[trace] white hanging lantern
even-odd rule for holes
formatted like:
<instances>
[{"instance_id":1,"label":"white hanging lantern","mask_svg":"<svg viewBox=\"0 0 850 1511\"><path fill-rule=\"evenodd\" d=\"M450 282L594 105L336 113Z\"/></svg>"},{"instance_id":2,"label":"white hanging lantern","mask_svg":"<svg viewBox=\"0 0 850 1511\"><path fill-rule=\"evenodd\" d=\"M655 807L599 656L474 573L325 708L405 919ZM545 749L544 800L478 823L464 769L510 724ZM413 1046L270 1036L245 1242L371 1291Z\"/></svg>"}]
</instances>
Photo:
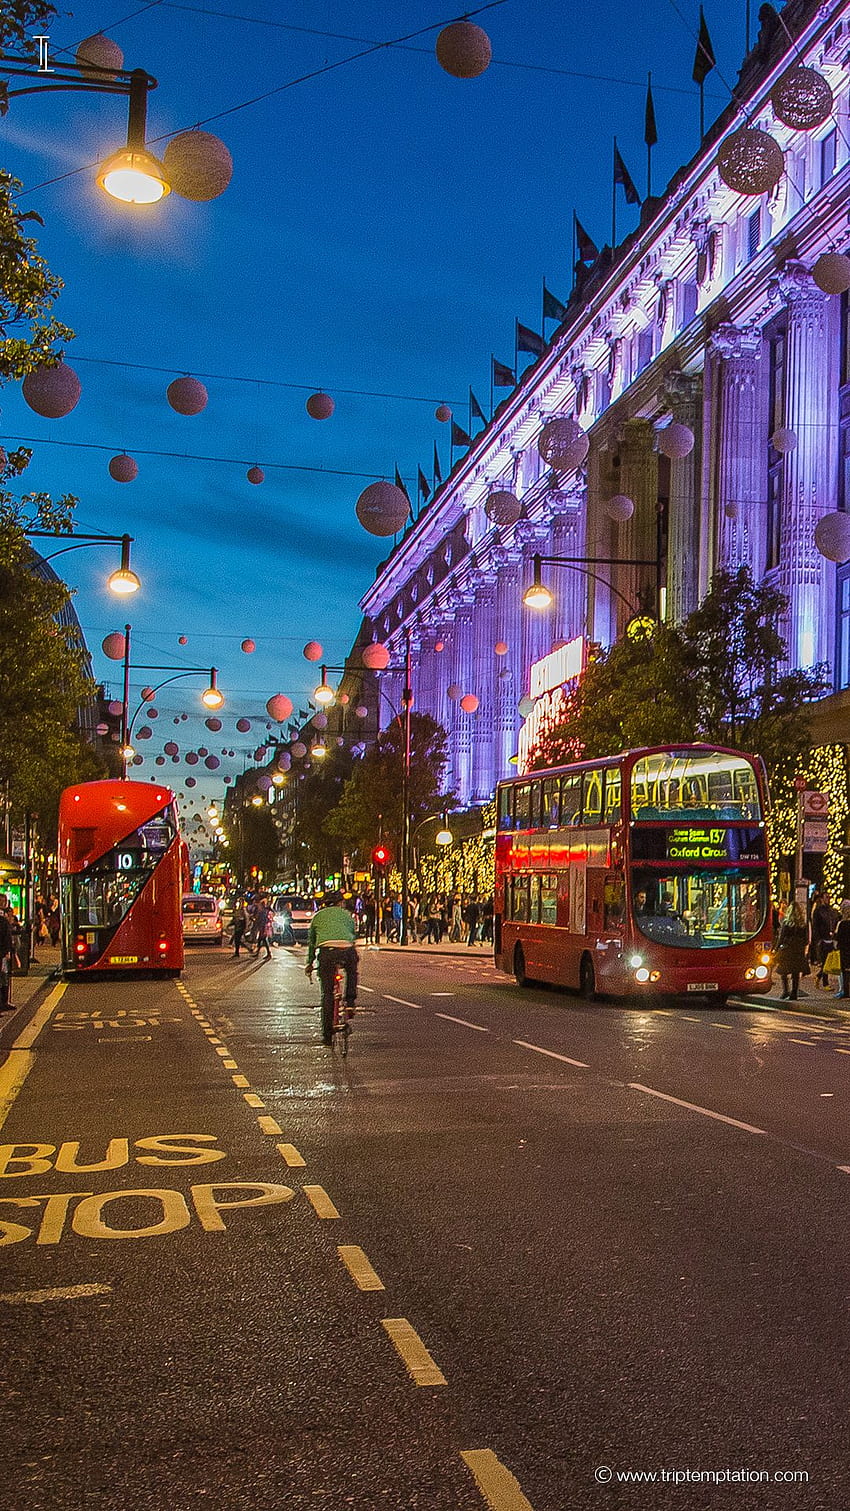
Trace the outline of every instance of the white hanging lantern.
<instances>
[{"instance_id":1,"label":"white hanging lantern","mask_svg":"<svg viewBox=\"0 0 850 1511\"><path fill-rule=\"evenodd\" d=\"M81 383L75 371L64 361L53 367L40 367L25 376L22 386L23 397L30 408L43 417L53 419L65 417L74 409L81 395Z\"/></svg>"},{"instance_id":2,"label":"white hanging lantern","mask_svg":"<svg viewBox=\"0 0 850 1511\"><path fill-rule=\"evenodd\" d=\"M543 426L537 441L539 454L547 464L557 471L572 471L583 463L587 456L589 448L589 437L574 417L560 416L550 420Z\"/></svg>"},{"instance_id":3,"label":"white hanging lantern","mask_svg":"<svg viewBox=\"0 0 850 1511\"><path fill-rule=\"evenodd\" d=\"M315 729L322 731L327 729L328 723L328 718L326 714L322 712L317 712L313 717L311 721Z\"/></svg>"},{"instance_id":4,"label":"white hanging lantern","mask_svg":"<svg viewBox=\"0 0 850 1511\"><path fill-rule=\"evenodd\" d=\"M522 507L519 500L513 492L505 489L496 489L488 494L485 505L485 512L488 518L500 528L506 528L515 524L520 518L522 511Z\"/></svg>"},{"instance_id":5,"label":"white hanging lantern","mask_svg":"<svg viewBox=\"0 0 850 1511\"><path fill-rule=\"evenodd\" d=\"M123 453L112 458L108 465L109 474L114 480L120 483L128 483L134 480L138 475L138 465L134 459L127 454Z\"/></svg>"},{"instance_id":6,"label":"white hanging lantern","mask_svg":"<svg viewBox=\"0 0 850 1511\"><path fill-rule=\"evenodd\" d=\"M770 443L774 450L781 454L788 454L794 451L798 444L798 438L796 433L793 429L786 427L778 427L771 436Z\"/></svg>"},{"instance_id":7,"label":"white hanging lantern","mask_svg":"<svg viewBox=\"0 0 850 1511\"><path fill-rule=\"evenodd\" d=\"M812 269L812 279L823 292L833 295L839 295L850 289L850 257L842 253L828 252L821 255L816 261Z\"/></svg>"},{"instance_id":8,"label":"white hanging lantern","mask_svg":"<svg viewBox=\"0 0 850 1511\"><path fill-rule=\"evenodd\" d=\"M324 420L329 418L334 414L335 404L331 396L324 392L318 391L309 396L305 406L308 414L315 420Z\"/></svg>"},{"instance_id":9,"label":"white hanging lantern","mask_svg":"<svg viewBox=\"0 0 850 1511\"><path fill-rule=\"evenodd\" d=\"M662 454L671 459L681 459L690 454L694 447L695 441L694 433L687 425L677 422L673 422L663 429L657 432L657 439L658 449Z\"/></svg>"},{"instance_id":10,"label":"white hanging lantern","mask_svg":"<svg viewBox=\"0 0 850 1511\"><path fill-rule=\"evenodd\" d=\"M850 514L838 510L824 515L816 524L814 534L815 545L820 554L831 562L842 564L850 560Z\"/></svg>"},{"instance_id":11,"label":"white hanging lantern","mask_svg":"<svg viewBox=\"0 0 850 1511\"><path fill-rule=\"evenodd\" d=\"M167 398L170 405L177 413L187 416L197 415L205 409L208 401L208 393L204 384L188 374L173 380L167 389Z\"/></svg>"},{"instance_id":12,"label":"white hanging lantern","mask_svg":"<svg viewBox=\"0 0 850 1511\"><path fill-rule=\"evenodd\" d=\"M115 72L122 71L124 63L124 55L120 45L102 33L96 33L82 41L77 48L75 59L77 66L81 71L108 70Z\"/></svg>"},{"instance_id":13,"label":"white hanging lantern","mask_svg":"<svg viewBox=\"0 0 850 1511\"><path fill-rule=\"evenodd\" d=\"M605 503L605 513L614 521L623 522L629 520L634 513L635 506L634 502L629 496L622 494L616 494Z\"/></svg>"},{"instance_id":14,"label":"white hanging lantern","mask_svg":"<svg viewBox=\"0 0 850 1511\"><path fill-rule=\"evenodd\" d=\"M827 80L815 69L805 66L795 66L788 70L772 89L770 97L775 115L785 125L796 130L812 130L828 119L834 108L833 92Z\"/></svg>"},{"instance_id":15,"label":"white hanging lantern","mask_svg":"<svg viewBox=\"0 0 850 1511\"><path fill-rule=\"evenodd\" d=\"M391 483L381 480L367 486L357 500L355 512L360 523L368 533L381 537L393 535L404 527L410 514L409 500L403 491Z\"/></svg>"},{"instance_id":16,"label":"white hanging lantern","mask_svg":"<svg viewBox=\"0 0 850 1511\"><path fill-rule=\"evenodd\" d=\"M744 195L759 195L773 190L782 176L784 169L784 156L779 143L768 133L756 128L745 126L730 134L721 144L717 157L717 166L722 181L734 191Z\"/></svg>"},{"instance_id":17,"label":"white hanging lantern","mask_svg":"<svg viewBox=\"0 0 850 1511\"><path fill-rule=\"evenodd\" d=\"M452 23L443 28L437 36L435 50L438 63L451 76L464 79L477 77L487 69L492 59L492 49L488 35L482 28L467 20L461 20Z\"/></svg>"},{"instance_id":18,"label":"white hanging lantern","mask_svg":"<svg viewBox=\"0 0 850 1511\"><path fill-rule=\"evenodd\" d=\"M197 202L210 201L223 193L231 181L233 169L232 157L226 145L215 135L201 130L193 130L178 134L167 144L162 160L166 178L172 189L184 198Z\"/></svg>"}]
</instances>

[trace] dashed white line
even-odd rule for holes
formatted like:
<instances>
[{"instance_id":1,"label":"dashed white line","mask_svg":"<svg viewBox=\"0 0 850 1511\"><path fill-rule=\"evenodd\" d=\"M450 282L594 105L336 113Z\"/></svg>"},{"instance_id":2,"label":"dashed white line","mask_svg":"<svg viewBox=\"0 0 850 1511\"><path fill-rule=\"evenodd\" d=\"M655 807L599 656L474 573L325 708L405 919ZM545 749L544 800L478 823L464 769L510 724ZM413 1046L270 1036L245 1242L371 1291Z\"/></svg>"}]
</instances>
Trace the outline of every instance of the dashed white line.
<instances>
[{"instance_id":1,"label":"dashed white line","mask_svg":"<svg viewBox=\"0 0 850 1511\"><path fill-rule=\"evenodd\" d=\"M514 1044L542 1054L579 1068L589 1068L588 1064L533 1044L526 1041L512 1040Z\"/></svg>"},{"instance_id":2,"label":"dashed white line","mask_svg":"<svg viewBox=\"0 0 850 1511\"><path fill-rule=\"evenodd\" d=\"M394 996L387 994L383 994L386 1000L388 1000L398 1004L414 1008L419 1008L420 1004L411 1002L404 999L400 999Z\"/></svg>"},{"instance_id":3,"label":"dashed white line","mask_svg":"<svg viewBox=\"0 0 850 1511\"><path fill-rule=\"evenodd\" d=\"M630 1089L652 1096L714 1120L720 1121L752 1134L765 1135L765 1130L703 1107L683 1100L638 1083L626 1083Z\"/></svg>"},{"instance_id":4,"label":"dashed white line","mask_svg":"<svg viewBox=\"0 0 850 1511\"><path fill-rule=\"evenodd\" d=\"M487 1028L456 1017L439 1012L434 1015L442 1019L470 1028L480 1032L488 1032L491 1031Z\"/></svg>"}]
</instances>

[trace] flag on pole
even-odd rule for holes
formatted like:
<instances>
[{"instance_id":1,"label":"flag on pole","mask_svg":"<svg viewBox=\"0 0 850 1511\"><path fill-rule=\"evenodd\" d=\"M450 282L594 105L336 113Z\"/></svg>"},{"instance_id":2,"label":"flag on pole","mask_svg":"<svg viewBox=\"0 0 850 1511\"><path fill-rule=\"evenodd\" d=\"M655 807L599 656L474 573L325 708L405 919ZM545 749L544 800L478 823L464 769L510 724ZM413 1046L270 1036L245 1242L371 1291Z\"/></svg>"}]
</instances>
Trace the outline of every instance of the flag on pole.
<instances>
[{"instance_id":1,"label":"flag on pole","mask_svg":"<svg viewBox=\"0 0 850 1511\"><path fill-rule=\"evenodd\" d=\"M543 337L532 330L522 325L517 319L516 324L516 351L529 352L539 357L546 351L546 343Z\"/></svg>"},{"instance_id":2,"label":"flag on pole","mask_svg":"<svg viewBox=\"0 0 850 1511\"><path fill-rule=\"evenodd\" d=\"M658 140L657 128L651 84L651 74L649 74L647 88L645 110L645 119L644 142L648 149L654 146Z\"/></svg>"},{"instance_id":3,"label":"flag on pole","mask_svg":"<svg viewBox=\"0 0 850 1511\"><path fill-rule=\"evenodd\" d=\"M542 314L544 323L548 319L562 323L567 319L568 311L567 306L548 289L544 279L543 286L543 297Z\"/></svg>"},{"instance_id":4,"label":"flag on pole","mask_svg":"<svg viewBox=\"0 0 850 1511\"><path fill-rule=\"evenodd\" d=\"M396 464L395 471L395 486L403 492L409 503L410 501L407 488Z\"/></svg>"},{"instance_id":5,"label":"flag on pole","mask_svg":"<svg viewBox=\"0 0 850 1511\"><path fill-rule=\"evenodd\" d=\"M702 4L700 10L700 21L697 45L692 74L693 81L702 87L707 76L716 67L716 59L705 19Z\"/></svg>"},{"instance_id":6,"label":"flag on pole","mask_svg":"<svg viewBox=\"0 0 850 1511\"><path fill-rule=\"evenodd\" d=\"M599 254L598 248L574 213L574 229L577 252L577 260L582 263L593 262L598 258Z\"/></svg>"},{"instance_id":7,"label":"flag on pole","mask_svg":"<svg viewBox=\"0 0 850 1511\"><path fill-rule=\"evenodd\" d=\"M457 447L469 447L471 444L471 438L469 434L458 425L456 421L452 418L451 427L451 449L453 450Z\"/></svg>"},{"instance_id":8,"label":"flag on pole","mask_svg":"<svg viewBox=\"0 0 850 1511\"><path fill-rule=\"evenodd\" d=\"M631 177L620 153L615 138L614 145L614 156L613 161L614 185L620 185L624 188L625 199L628 204L641 204L641 198Z\"/></svg>"},{"instance_id":9,"label":"flag on pole","mask_svg":"<svg viewBox=\"0 0 850 1511\"><path fill-rule=\"evenodd\" d=\"M492 360L492 387L497 388L512 388L516 386L516 379L514 371L506 365L500 362L493 355Z\"/></svg>"},{"instance_id":10,"label":"flag on pole","mask_svg":"<svg viewBox=\"0 0 850 1511\"><path fill-rule=\"evenodd\" d=\"M436 441L434 442L433 459L433 480L435 488L442 483L442 479L438 453Z\"/></svg>"},{"instance_id":11,"label":"flag on pole","mask_svg":"<svg viewBox=\"0 0 850 1511\"><path fill-rule=\"evenodd\" d=\"M431 492L431 488L420 465L417 470L418 474L418 488L420 497L423 503L429 499Z\"/></svg>"},{"instance_id":12,"label":"flag on pole","mask_svg":"<svg viewBox=\"0 0 850 1511\"><path fill-rule=\"evenodd\" d=\"M486 425L488 423L487 418L479 402L470 387L469 392L470 427L474 419L477 419Z\"/></svg>"}]
</instances>

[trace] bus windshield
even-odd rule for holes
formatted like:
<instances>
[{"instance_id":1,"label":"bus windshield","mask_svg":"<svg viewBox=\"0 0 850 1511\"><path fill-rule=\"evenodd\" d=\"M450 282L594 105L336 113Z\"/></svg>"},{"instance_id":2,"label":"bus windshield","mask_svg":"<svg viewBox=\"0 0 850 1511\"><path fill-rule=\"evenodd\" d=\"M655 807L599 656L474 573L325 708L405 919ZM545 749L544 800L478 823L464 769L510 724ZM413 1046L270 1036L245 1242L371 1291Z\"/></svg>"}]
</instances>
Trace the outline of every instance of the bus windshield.
<instances>
[{"instance_id":1,"label":"bus windshield","mask_svg":"<svg viewBox=\"0 0 850 1511\"><path fill-rule=\"evenodd\" d=\"M631 812L634 820L671 819L744 821L762 818L755 770L751 763L738 755L715 751L696 752L668 751L648 754L635 760L631 778Z\"/></svg>"},{"instance_id":2,"label":"bus windshield","mask_svg":"<svg viewBox=\"0 0 850 1511\"><path fill-rule=\"evenodd\" d=\"M663 872L637 869L632 874L632 899L635 922L641 932L656 943L693 948L714 948L743 943L757 935L765 924L768 901L766 877L736 870L699 870Z\"/></svg>"},{"instance_id":3,"label":"bus windshield","mask_svg":"<svg viewBox=\"0 0 850 1511\"><path fill-rule=\"evenodd\" d=\"M81 873L66 879L74 895L74 927L86 929L115 928L127 914L131 905L154 870L177 832L172 813L166 812L142 826Z\"/></svg>"}]
</instances>

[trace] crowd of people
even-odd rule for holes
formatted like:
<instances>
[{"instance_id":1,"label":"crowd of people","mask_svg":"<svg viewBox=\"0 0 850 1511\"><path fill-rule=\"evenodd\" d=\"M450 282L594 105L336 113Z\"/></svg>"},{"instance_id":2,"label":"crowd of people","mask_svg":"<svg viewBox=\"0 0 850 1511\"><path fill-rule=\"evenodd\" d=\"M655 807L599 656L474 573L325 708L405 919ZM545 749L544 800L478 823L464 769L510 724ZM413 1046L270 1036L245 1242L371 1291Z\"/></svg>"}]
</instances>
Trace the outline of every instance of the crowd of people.
<instances>
[{"instance_id":1,"label":"crowd of people","mask_svg":"<svg viewBox=\"0 0 850 1511\"><path fill-rule=\"evenodd\" d=\"M841 999L850 998L850 899L843 900L838 908L833 905L826 890L818 890L813 895L808 913L797 901L774 907L774 937L773 946L776 968L782 982L781 1000L798 1000L800 979L811 973L815 986L833 992L834 997Z\"/></svg>"},{"instance_id":2,"label":"crowd of people","mask_svg":"<svg viewBox=\"0 0 850 1511\"><path fill-rule=\"evenodd\" d=\"M469 948L477 944L493 944L493 897L475 894L432 892L420 894L409 899L407 938L422 943L465 943ZM390 942L398 942L401 936L402 916L402 899L398 892L388 892L381 904L380 930L378 926L378 902L374 892L368 891L353 896L352 902L358 935L366 944L379 942L379 936Z\"/></svg>"}]
</instances>

